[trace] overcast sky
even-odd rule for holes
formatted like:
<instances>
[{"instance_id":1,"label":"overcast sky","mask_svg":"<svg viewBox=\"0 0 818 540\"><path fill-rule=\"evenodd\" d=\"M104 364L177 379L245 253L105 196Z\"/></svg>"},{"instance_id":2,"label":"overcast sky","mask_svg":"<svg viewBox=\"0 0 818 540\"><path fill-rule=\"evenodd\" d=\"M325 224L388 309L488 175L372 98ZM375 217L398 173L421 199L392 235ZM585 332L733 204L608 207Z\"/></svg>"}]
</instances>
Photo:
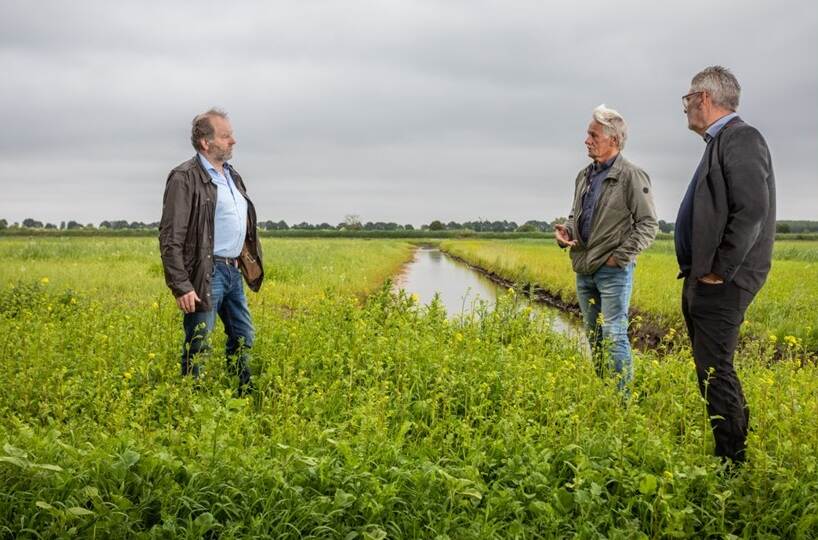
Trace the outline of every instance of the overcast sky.
<instances>
[{"instance_id":1,"label":"overcast sky","mask_svg":"<svg viewBox=\"0 0 818 540\"><path fill-rule=\"evenodd\" d=\"M351 213L364 220L420 224L435 219L463 221L472 219L547 220L568 214L576 172L588 163L583 142L592 109L602 102L622 112L630 127L625 155L651 175L659 217L671 222L705 144L687 128L680 101L696 71L716 63L732 68L743 88L739 113L765 135L772 152L778 190L779 219L818 219L818 8L816 0L640 2L394 1L195 2L45 1L4 0L0 39L4 125L0 133L0 217L12 222L30 217L44 221L158 220L167 171L194 154L189 142L190 120L197 113L217 105L229 112L237 140L232 163L243 176L261 219L338 223Z\"/></svg>"}]
</instances>

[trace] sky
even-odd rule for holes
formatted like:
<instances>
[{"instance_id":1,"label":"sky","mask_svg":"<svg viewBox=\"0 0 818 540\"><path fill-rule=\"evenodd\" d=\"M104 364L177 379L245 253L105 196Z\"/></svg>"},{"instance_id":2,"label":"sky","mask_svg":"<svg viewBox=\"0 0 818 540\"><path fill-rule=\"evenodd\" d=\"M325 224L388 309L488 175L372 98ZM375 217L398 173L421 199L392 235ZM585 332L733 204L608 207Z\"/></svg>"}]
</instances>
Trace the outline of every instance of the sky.
<instances>
[{"instance_id":1,"label":"sky","mask_svg":"<svg viewBox=\"0 0 818 540\"><path fill-rule=\"evenodd\" d=\"M602 103L621 112L630 127L624 155L650 175L659 219L674 221L678 205L704 149L704 141L688 129L679 98L688 91L692 76L707 65L729 66L743 86L739 114L764 134L772 153L777 186L779 219L818 219L818 3L813 0L644 2L444 1L261 1L209 2L47 1L4 0L0 37L0 86L4 123L0 133L0 216L10 223L30 217L44 222L157 221L168 171L195 154L189 140L191 118L215 105L229 112L237 141L231 164L241 173L261 220L338 224L351 214L363 220L421 224L434 220L550 220L569 213L577 171L589 163L583 141L593 108Z\"/></svg>"}]
</instances>

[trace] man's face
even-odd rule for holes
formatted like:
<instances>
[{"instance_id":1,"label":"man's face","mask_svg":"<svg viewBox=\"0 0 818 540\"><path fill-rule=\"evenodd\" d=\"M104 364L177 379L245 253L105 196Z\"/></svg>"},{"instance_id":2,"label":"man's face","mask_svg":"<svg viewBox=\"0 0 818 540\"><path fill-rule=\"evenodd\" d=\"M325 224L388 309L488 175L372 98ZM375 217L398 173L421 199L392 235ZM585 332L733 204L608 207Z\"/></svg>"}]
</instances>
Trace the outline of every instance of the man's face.
<instances>
[{"instance_id":1,"label":"man's face","mask_svg":"<svg viewBox=\"0 0 818 540\"><path fill-rule=\"evenodd\" d=\"M215 161L226 161L232 158L232 149L236 142L233 136L232 127L228 119L217 116L211 116L210 121L214 129L214 135L213 140L203 140L204 152L209 158Z\"/></svg>"},{"instance_id":2,"label":"man's face","mask_svg":"<svg viewBox=\"0 0 818 540\"><path fill-rule=\"evenodd\" d=\"M596 162L605 161L614 155L618 150L616 138L606 134L603 125L593 120L592 120L588 128L585 142L588 152L588 156Z\"/></svg>"},{"instance_id":3,"label":"man's face","mask_svg":"<svg viewBox=\"0 0 818 540\"><path fill-rule=\"evenodd\" d=\"M684 111L687 117L689 129L702 135L708 126L706 119L705 106L706 92L700 91L695 91L691 89L683 99Z\"/></svg>"}]
</instances>

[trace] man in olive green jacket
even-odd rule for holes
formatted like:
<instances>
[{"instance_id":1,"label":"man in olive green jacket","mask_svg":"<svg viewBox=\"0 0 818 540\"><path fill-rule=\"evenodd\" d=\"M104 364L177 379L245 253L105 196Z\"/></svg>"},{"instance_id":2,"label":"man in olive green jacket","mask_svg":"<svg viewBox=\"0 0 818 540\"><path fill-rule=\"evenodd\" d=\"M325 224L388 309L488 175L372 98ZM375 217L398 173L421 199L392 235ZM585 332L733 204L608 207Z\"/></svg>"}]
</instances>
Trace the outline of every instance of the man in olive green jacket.
<instances>
[{"instance_id":1,"label":"man in olive green jacket","mask_svg":"<svg viewBox=\"0 0 818 540\"><path fill-rule=\"evenodd\" d=\"M594 110L585 143L593 163L581 170L576 178L573 208L568 222L556 226L556 238L559 246L570 247L570 254L577 281L577 296L594 355L597 372L601 375L608 371L611 364L618 376L620 389L624 389L632 377L632 356L628 336L628 313L636 256L653 242L658 227L648 175L620 155L628 135L626 123L618 112L602 105Z\"/></svg>"}]
</instances>

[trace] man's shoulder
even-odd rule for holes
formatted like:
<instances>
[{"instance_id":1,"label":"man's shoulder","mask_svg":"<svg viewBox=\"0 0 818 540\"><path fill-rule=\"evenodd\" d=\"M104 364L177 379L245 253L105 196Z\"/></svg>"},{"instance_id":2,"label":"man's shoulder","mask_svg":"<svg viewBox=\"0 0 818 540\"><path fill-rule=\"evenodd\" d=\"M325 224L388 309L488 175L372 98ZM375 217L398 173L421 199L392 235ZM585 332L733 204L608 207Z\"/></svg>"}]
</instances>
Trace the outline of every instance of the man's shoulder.
<instances>
[{"instance_id":1,"label":"man's shoulder","mask_svg":"<svg viewBox=\"0 0 818 540\"><path fill-rule=\"evenodd\" d=\"M174 167L171 172L188 172L198 167L199 165L197 162L197 155L187 160Z\"/></svg>"},{"instance_id":2,"label":"man's shoulder","mask_svg":"<svg viewBox=\"0 0 818 540\"><path fill-rule=\"evenodd\" d=\"M645 170L630 161L621 154L617 160L616 165L620 172L621 177L628 179L635 177L649 177Z\"/></svg>"},{"instance_id":3,"label":"man's shoulder","mask_svg":"<svg viewBox=\"0 0 818 540\"><path fill-rule=\"evenodd\" d=\"M742 120L740 117L737 117L725 126L719 134L723 144L727 147L741 146L748 143L755 143L760 144L766 147L766 140L758 129Z\"/></svg>"}]
</instances>

